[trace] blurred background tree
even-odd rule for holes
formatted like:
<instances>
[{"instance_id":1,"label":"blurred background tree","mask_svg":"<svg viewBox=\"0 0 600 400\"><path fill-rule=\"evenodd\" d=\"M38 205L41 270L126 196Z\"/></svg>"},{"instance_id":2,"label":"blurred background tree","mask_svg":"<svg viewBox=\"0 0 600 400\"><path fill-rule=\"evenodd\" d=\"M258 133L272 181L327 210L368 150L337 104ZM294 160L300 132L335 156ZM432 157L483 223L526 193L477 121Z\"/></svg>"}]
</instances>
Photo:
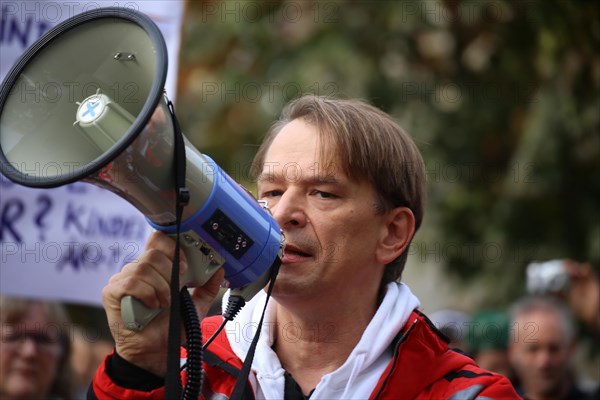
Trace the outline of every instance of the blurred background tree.
<instances>
[{"instance_id":1,"label":"blurred background tree","mask_svg":"<svg viewBox=\"0 0 600 400\"><path fill-rule=\"evenodd\" d=\"M178 116L186 134L199 149L212 157L239 182L250 187L249 167L258 143L287 101L303 93L349 98L363 98L392 115L413 135L423 153L427 167L429 203L424 228L416 238L411 251L427 261L439 263L446 276L462 285L483 286L480 305L504 305L524 292L524 267L532 260L568 258L600 264L600 3L592 1L492 0L471 1L322 1L209 2L189 1L185 20L177 105Z\"/></svg>"}]
</instances>

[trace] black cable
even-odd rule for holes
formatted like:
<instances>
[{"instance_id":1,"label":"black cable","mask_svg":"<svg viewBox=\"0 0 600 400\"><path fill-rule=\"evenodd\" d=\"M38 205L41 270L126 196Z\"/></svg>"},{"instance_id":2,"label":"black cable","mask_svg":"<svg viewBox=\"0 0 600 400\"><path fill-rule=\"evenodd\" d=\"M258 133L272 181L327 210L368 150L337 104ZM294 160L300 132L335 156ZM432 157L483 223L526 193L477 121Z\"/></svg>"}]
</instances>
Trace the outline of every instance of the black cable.
<instances>
[{"instance_id":1,"label":"black cable","mask_svg":"<svg viewBox=\"0 0 600 400\"><path fill-rule=\"evenodd\" d=\"M203 356L201 327L194 303L186 287L181 290L181 312L187 338L187 382L183 390L182 399L197 400L199 397L202 389L203 381L202 364Z\"/></svg>"},{"instance_id":2,"label":"black cable","mask_svg":"<svg viewBox=\"0 0 600 400\"><path fill-rule=\"evenodd\" d=\"M225 310L222 315L223 316L223 320L221 324L211 337L207 341L204 345L203 349L207 348L214 340L222 330L225 326L227 322L232 321L239 312L244 306L246 304L244 299L240 296L233 295L228 298L228 303Z\"/></svg>"},{"instance_id":3,"label":"black cable","mask_svg":"<svg viewBox=\"0 0 600 400\"><path fill-rule=\"evenodd\" d=\"M238 295L231 295L228 300L228 304L227 304L226 309L222 314L224 319L230 321L234 319L238 313L244 306L246 304L244 298Z\"/></svg>"},{"instance_id":4,"label":"black cable","mask_svg":"<svg viewBox=\"0 0 600 400\"><path fill-rule=\"evenodd\" d=\"M210 345L223 329L228 322L234 319L237 314L245 304L245 300L240 296L230 296L227 305L226 310L223 314L223 320L221 324L218 328L202 347L201 351L205 349ZM181 370L188 368L188 361L181 367ZM186 321L185 319L186 313L183 313L183 304L182 307L182 311L184 318L184 326ZM189 380L189 371L188 373L188 382ZM199 333L199 337L201 337L201 333ZM188 360L191 358L188 355ZM188 354L190 350L188 348ZM190 337L188 334L188 338ZM186 330L187 333L187 327Z\"/></svg>"}]
</instances>

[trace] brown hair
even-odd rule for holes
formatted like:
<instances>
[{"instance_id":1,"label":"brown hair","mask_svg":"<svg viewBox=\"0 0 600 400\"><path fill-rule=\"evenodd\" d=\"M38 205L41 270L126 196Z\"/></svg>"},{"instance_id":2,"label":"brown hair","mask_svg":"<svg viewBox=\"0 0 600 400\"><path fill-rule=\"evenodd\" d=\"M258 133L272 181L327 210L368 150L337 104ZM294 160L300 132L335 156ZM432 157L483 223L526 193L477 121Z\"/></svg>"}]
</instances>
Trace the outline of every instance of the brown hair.
<instances>
[{"instance_id":1,"label":"brown hair","mask_svg":"<svg viewBox=\"0 0 600 400\"><path fill-rule=\"evenodd\" d=\"M320 160L327 160L329 168L337 162L351 180L366 180L372 183L378 196L376 206L378 212L383 213L395 207L408 207L415 216L415 232L420 226L424 215L425 199L425 171L423 159L414 141L389 115L363 101L334 99L310 95L306 95L290 102L283 110L279 120L272 125L258 150L253 163L253 172L257 175L261 173L267 152L273 140L285 125L295 119L301 119L319 129L321 148ZM400 279L408 254L408 247L401 255L387 266L381 285Z\"/></svg>"},{"instance_id":2,"label":"brown hair","mask_svg":"<svg viewBox=\"0 0 600 400\"><path fill-rule=\"evenodd\" d=\"M17 324L24 318L27 313L30 306L34 304L41 306L48 320L48 323L58 328L60 332L59 340L62 348L61 357L59 361L56 379L51 388L51 392L48 395L49 398L56 397L66 400L70 400L74 399L74 392L73 372L70 367L69 360L71 349L70 339L68 330L69 324L69 320L66 310L61 304L53 302L4 296L0 294L0 322L2 325L7 324Z\"/></svg>"}]
</instances>

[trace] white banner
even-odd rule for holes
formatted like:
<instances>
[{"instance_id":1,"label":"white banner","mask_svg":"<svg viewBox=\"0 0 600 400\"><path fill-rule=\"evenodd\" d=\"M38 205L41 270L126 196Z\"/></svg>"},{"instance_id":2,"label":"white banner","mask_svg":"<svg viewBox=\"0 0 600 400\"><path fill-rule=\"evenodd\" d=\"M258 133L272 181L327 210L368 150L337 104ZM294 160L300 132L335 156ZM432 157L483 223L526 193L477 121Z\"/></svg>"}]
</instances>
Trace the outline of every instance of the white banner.
<instances>
[{"instance_id":1,"label":"white banner","mask_svg":"<svg viewBox=\"0 0 600 400\"><path fill-rule=\"evenodd\" d=\"M0 182L1 193L0 208L0 293L58 299L79 303L98 304L101 299L100 294L109 277L120 270L121 266L128 262L133 261L142 249L151 229L142 214L129 204L110 192L87 183L77 183L51 190L37 189L25 189L3 178Z\"/></svg>"},{"instance_id":2,"label":"white banner","mask_svg":"<svg viewBox=\"0 0 600 400\"><path fill-rule=\"evenodd\" d=\"M142 249L151 230L143 215L127 202L110 192L85 183L78 183L55 189L33 189L16 185L0 175L0 293L5 294L44 298L94 305L101 305L101 291L109 278L127 262L133 260ZM173 101L175 96L181 26L184 10L183 1L7 1L0 2L0 79L4 78L14 63L33 42L58 23L81 12L103 7L119 7L139 10L152 18L163 33L169 54L169 66L166 87L167 93Z\"/></svg>"}]
</instances>

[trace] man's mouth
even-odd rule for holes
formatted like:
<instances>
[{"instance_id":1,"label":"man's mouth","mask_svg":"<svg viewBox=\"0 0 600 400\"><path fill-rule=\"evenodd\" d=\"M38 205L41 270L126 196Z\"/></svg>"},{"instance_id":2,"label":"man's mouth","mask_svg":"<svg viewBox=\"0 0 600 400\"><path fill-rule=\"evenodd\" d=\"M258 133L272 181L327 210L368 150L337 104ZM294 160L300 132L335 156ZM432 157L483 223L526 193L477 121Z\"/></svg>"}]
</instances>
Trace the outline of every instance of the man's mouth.
<instances>
[{"instance_id":1,"label":"man's mouth","mask_svg":"<svg viewBox=\"0 0 600 400\"><path fill-rule=\"evenodd\" d=\"M284 253L283 262L286 263L301 261L313 256L306 250L289 244L284 248Z\"/></svg>"}]
</instances>

